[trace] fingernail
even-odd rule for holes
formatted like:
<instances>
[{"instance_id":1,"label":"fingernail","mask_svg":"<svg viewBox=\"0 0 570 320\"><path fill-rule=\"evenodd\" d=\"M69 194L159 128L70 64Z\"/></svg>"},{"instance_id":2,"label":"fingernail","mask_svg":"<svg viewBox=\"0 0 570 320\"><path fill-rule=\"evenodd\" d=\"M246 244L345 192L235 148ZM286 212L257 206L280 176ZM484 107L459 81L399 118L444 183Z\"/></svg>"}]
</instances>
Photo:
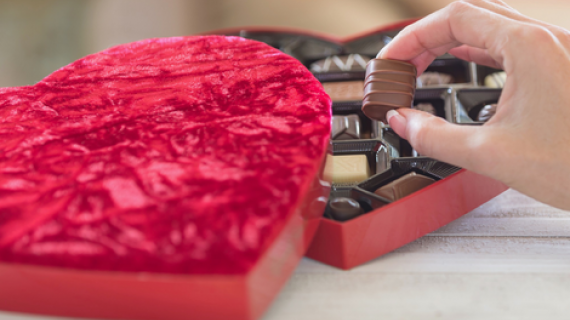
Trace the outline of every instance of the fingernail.
<instances>
[{"instance_id":1,"label":"fingernail","mask_svg":"<svg viewBox=\"0 0 570 320\"><path fill-rule=\"evenodd\" d=\"M386 115L386 119L389 124L391 118L395 116L399 116L400 114L395 110L389 110Z\"/></svg>"}]
</instances>

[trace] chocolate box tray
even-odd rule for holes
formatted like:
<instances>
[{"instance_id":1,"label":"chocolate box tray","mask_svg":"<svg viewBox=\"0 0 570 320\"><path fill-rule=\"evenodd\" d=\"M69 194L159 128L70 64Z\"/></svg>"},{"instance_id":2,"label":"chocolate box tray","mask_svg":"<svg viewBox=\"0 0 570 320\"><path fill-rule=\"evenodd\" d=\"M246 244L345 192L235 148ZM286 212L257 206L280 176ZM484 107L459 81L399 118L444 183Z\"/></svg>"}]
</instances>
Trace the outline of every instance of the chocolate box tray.
<instances>
[{"instance_id":1,"label":"chocolate box tray","mask_svg":"<svg viewBox=\"0 0 570 320\"><path fill-rule=\"evenodd\" d=\"M362 94L354 89L364 80L365 64L406 25L412 21L406 21L389 27L372 31L358 36L341 39L305 31L251 27L247 28L219 30L213 33L241 36L268 43L300 60L325 87L330 83L352 83L343 90L334 90L329 93L333 101L333 116L344 116L357 115L359 120L359 139L345 141L332 141L334 155L365 155L369 163L371 175L368 180L348 186L344 184L334 185L329 200L337 197L350 198L360 203L365 213L347 221L337 221L329 214L330 208L326 209L314 239L307 253L307 257L343 269L349 269L381 256L447 224L483 204L507 189L505 185L492 179L458 168L439 178L437 182L396 201L386 201L372 192L363 189L367 183L392 170L395 162L411 163L420 167L421 159L408 143L393 133L387 125L366 118L362 112ZM427 104L431 105L431 110L425 110L450 122L465 125L482 125L468 112L484 103L492 103L498 100L501 90L483 87L484 78L497 70L458 59L448 54L437 58L426 70L428 76L423 83L419 80L412 107L420 109Z\"/></svg>"}]
</instances>

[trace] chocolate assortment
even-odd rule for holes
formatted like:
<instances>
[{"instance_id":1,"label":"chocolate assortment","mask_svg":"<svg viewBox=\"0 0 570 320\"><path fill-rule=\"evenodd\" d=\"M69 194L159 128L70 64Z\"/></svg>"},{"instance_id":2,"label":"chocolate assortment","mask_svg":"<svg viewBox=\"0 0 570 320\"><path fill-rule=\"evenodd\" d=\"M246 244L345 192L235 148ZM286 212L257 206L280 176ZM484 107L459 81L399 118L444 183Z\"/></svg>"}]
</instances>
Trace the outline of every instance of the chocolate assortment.
<instances>
[{"instance_id":1,"label":"chocolate assortment","mask_svg":"<svg viewBox=\"0 0 570 320\"><path fill-rule=\"evenodd\" d=\"M386 113L391 109L411 108L432 114L453 123L468 125L481 125L493 117L505 78L503 71L457 59L448 53L439 57L418 77L414 65L403 61L376 59L377 53L396 36L399 29L369 34L344 44L303 34L260 32L242 32L238 35L266 42L299 59L321 83L333 101L332 140L333 154L327 158L325 176L332 181L332 191L325 214L326 218L345 223L361 216L372 210L407 197L456 172L459 168L432 159L421 157L406 141L395 134L385 122Z\"/></svg>"}]
</instances>

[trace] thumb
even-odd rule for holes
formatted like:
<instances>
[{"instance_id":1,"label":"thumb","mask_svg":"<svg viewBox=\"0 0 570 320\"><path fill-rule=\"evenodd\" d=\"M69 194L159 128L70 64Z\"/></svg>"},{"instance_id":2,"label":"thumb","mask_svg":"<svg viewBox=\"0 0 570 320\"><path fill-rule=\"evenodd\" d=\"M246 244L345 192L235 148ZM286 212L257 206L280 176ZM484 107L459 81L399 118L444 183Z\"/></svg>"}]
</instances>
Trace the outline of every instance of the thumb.
<instances>
[{"instance_id":1,"label":"thumb","mask_svg":"<svg viewBox=\"0 0 570 320\"><path fill-rule=\"evenodd\" d=\"M421 111L404 108L389 111L386 116L388 122L393 130L401 137L407 140L420 155L426 156L480 173L481 173L481 164L486 153L483 150L486 146L483 127L477 126L451 124L443 119Z\"/></svg>"}]
</instances>

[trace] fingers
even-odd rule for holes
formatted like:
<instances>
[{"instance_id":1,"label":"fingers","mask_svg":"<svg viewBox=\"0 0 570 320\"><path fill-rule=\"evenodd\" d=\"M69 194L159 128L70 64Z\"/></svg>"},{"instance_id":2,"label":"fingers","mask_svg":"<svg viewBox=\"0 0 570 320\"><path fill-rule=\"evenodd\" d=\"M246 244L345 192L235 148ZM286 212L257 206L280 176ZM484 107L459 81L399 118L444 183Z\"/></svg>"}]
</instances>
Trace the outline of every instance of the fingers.
<instances>
[{"instance_id":1,"label":"fingers","mask_svg":"<svg viewBox=\"0 0 570 320\"><path fill-rule=\"evenodd\" d=\"M419 55L438 56L440 47L450 49L465 44L476 48L487 49L490 57L498 63L502 64L504 49L510 51L513 47L504 47L509 40L509 31L523 23L463 1L457 1L446 7L407 27L389 44L381 52L379 57L383 58L413 61L419 63L415 66L420 70L424 70L429 65L430 59L419 59ZM432 54L424 54L428 51Z\"/></svg>"},{"instance_id":2,"label":"fingers","mask_svg":"<svg viewBox=\"0 0 570 320\"><path fill-rule=\"evenodd\" d=\"M487 144L484 138L484 127L462 126L450 123L438 117L420 111L404 108L387 112L387 119L392 129L401 137L409 141L413 148L421 154L483 174L480 163L483 163L485 153L483 150Z\"/></svg>"},{"instance_id":3,"label":"fingers","mask_svg":"<svg viewBox=\"0 0 570 320\"><path fill-rule=\"evenodd\" d=\"M496 61L491 57L486 49L476 48L464 45L449 50L449 53L453 55L458 58L468 61L498 69L503 69L503 66Z\"/></svg>"}]
</instances>

